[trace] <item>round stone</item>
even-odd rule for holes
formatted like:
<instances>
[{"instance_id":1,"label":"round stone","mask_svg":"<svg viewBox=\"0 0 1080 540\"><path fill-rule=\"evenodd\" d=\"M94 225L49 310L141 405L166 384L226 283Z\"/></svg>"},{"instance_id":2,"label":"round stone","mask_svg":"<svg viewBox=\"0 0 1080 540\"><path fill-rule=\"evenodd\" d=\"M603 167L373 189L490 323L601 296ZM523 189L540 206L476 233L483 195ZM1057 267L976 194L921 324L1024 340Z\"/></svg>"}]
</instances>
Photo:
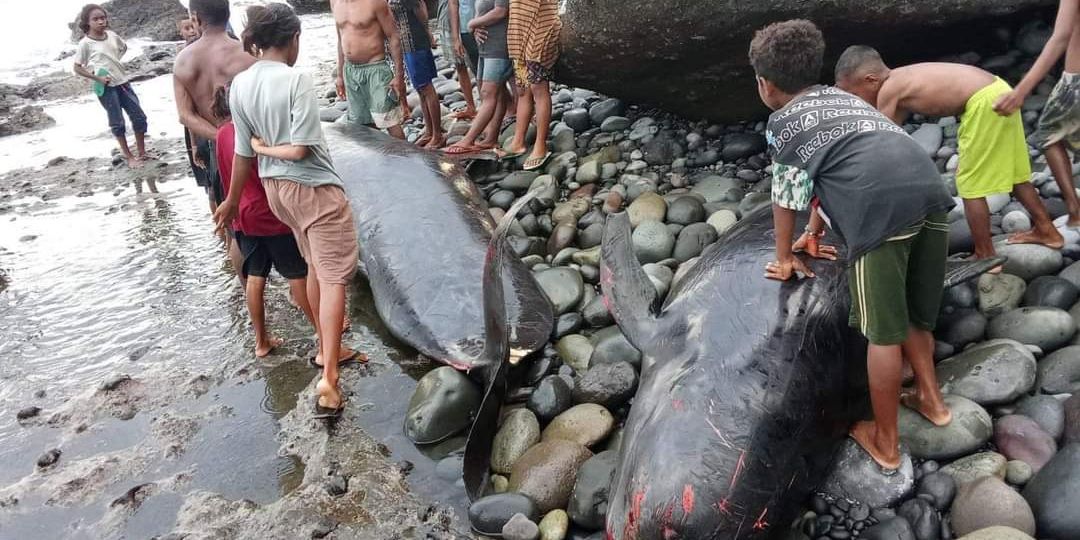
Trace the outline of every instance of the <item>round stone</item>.
<instances>
[{"instance_id":1,"label":"round stone","mask_svg":"<svg viewBox=\"0 0 1080 540\"><path fill-rule=\"evenodd\" d=\"M675 237L663 223L654 221L645 221L635 228L632 234L633 251L641 264L658 262L670 257L675 246Z\"/></svg>"},{"instance_id":2,"label":"round stone","mask_svg":"<svg viewBox=\"0 0 1080 540\"><path fill-rule=\"evenodd\" d=\"M978 280L978 303L980 311L988 317L992 318L1006 312L1018 308L1025 292L1027 286L1024 280L1016 276L1002 273L1003 274L983 274Z\"/></svg>"},{"instance_id":3,"label":"round stone","mask_svg":"<svg viewBox=\"0 0 1080 540\"><path fill-rule=\"evenodd\" d=\"M578 305L584 293L584 284L581 274L575 269L564 267L546 269L534 274L538 283L551 302L556 314L561 315L569 311Z\"/></svg>"},{"instance_id":4,"label":"round stone","mask_svg":"<svg viewBox=\"0 0 1080 540\"><path fill-rule=\"evenodd\" d=\"M910 456L903 454L900 468L893 474L887 476L882 474L880 466L863 450L854 441L848 440L841 447L833 461L833 467L819 491L838 498L856 500L870 507L880 507L892 505L907 496L911 491L914 484L914 476Z\"/></svg>"},{"instance_id":5,"label":"round stone","mask_svg":"<svg viewBox=\"0 0 1080 540\"><path fill-rule=\"evenodd\" d=\"M723 234L733 227L738 221L737 215L732 210L721 209L711 214L706 222L715 229L718 234Z\"/></svg>"},{"instance_id":6,"label":"round stone","mask_svg":"<svg viewBox=\"0 0 1080 540\"><path fill-rule=\"evenodd\" d=\"M1056 276L1040 276L1029 283L1023 298L1022 305L1027 306L1039 306L1054 307L1067 310L1075 304L1080 293L1080 289L1067 280Z\"/></svg>"},{"instance_id":7,"label":"round stone","mask_svg":"<svg viewBox=\"0 0 1080 540\"><path fill-rule=\"evenodd\" d=\"M509 473L514 463L532 446L540 441L540 427L536 416L529 409L515 409L508 414L494 437L491 456L491 469L499 473Z\"/></svg>"},{"instance_id":8,"label":"round stone","mask_svg":"<svg viewBox=\"0 0 1080 540\"><path fill-rule=\"evenodd\" d=\"M1037 529L1041 538L1050 538L1071 539L1080 538L1080 513L1076 509L1077 495L1080 491L1080 444L1070 444L1057 453L1028 483L1023 492L1024 497L1030 505L1036 517Z\"/></svg>"},{"instance_id":9,"label":"round stone","mask_svg":"<svg viewBox=\"0 0 1080 540\"><path fill-rule=\"evenodd\" d=\"M564 364L570 366L575 372L584 373L589 367L590 358L593 354L594 350L592 343L589 339L579 334L570 334L560 339L556 344L556 349Z\"/></svg>"},{"instance_id":10,"label":"round stone","mask_svg":"<svg viewBox=\"0 0 1080 540\"><path fill-rule=\"evenodd\" d=\"M1049 394L1074 393L1080 392L1080 346L1072 345L1055 351L1040 361L1038 367L1038 383L1042 392Z\"/></svg>"},{"instance_id":11,"label":"round stone","mask_svg":"<svg viewBox=\"0 0 1080 540\"><path fill-rule=\"evenodd\" d=\"M1035 520L1032 510L1022 496L998 478L990 476L981 478L963 487L959 492L952 506L951 519L954 532L958 535L963 535L992 526L1008 526L1030 535L1035 534Z\"/></svg>"},{"instance_id":12,"label":"round stone","mask_svg":"<svg viewBox=\"0 0 1080 540\"><path fill-rule=\"evenodd\" d=\"M916 495L926 495L932 497L935 507L940 511L944 511L951 505L957 490L957 485L952 476L942 471L938 471L922 476L916 489Z\"/></svg>"},{"instance_id":13,"label":"round stone","mask_svg":"<svg viewBox=\"0 0 1080 540\"><path fill-rule=\"evenodd\" d=\"M988 321L985 315L979 311L972 309L959 309L951 315L940 317L936 333L940 339L957 349L961 349L970 343L981 341L984 337Z\"/></svg>"},{"instance_id":14,"label":"round stone","mask_svg":"<svg viewBox=\"0 0 1080 540\"><path fill-rule=\"evenodd\" d=\"M663 222L667 211L667 203L662 196L652 193L645 193L640 196L631 203L627 210L628 215L630 219L632 227L636 227L646 221Z\"/></svg>"},{"instance_id":15,"label":"round stone","mask_svg":"<svg viewBox=\"0 0 1080 540\"><path fill-rule=\"evenodd\" d=\"M590 447L604 440L614 428L614 418L608 410L602 406L591 403L583 403L570 408L553 419L543 432L541 438L545 442L557 439L573 441L583 446Z\"/></svg>"},{"instance_id":16,"label":"round stone","mask_svg":"<svg viewBox=\"0 0 1080 540\"><path fill-rule=\"evenodd\" d=\"M529 397L526 405L529 410L533 412L541 423L547 423L571 407L573 403L571 388L565 380L557 375L550 375L543 378Z\"/></svg>"},{"instance_id":17,"label":"round stone","mask_svg":"<svg viewBox=\"0 0 1080 540\"><path fill-rule=\"evenodd\" d=\"M531 448L516 462L510 477L509 490L526 496L534 501L539 511L545 513L558 508L565 508L573 489L579 468L592 454L587 448L573 441L561 439L545 440Z\"/></svg>"},{"instance_id":18,"label":"round stone","mask_svg":"<svg viewBox=\"0 0 1080 540\"><path fill-rule=\"evenodd\" d=\"M480 498L471 504L468 510L469 521L474 530L484 535L501 535L503 528L515 515L520 514L527 518L534 519L538 517L539 513L534 502L528 497L519 493L501 493Z\"/></svg>"},{"instance_id":19,"label":"round stone","mask_svg":"<svg viewBox=\"0 0 1080 540\"><path fill-rule=\"evenodd\" d=\"M945 395L945 402L953 414L952 422L947 426L939 427L929 422L919 413L905 407L900 407L899 418L899 427L901 442L909 448L912 456L927 459L946 459L958 457L969 453L980 447L991 438L993 427L989 414L975 402L959 396Z\"/></svg>"},{"instance_id":20,"label":"round stone","mask_svg":"<svg viewBox=\"0 0 1080 540\"><path fill-rule=\"evenodd\" d=\"M936 368L937 376L942 392L967 398L981 405L1008 403L1014 401L1034 386L1036 374L1036 360L1030 351L1018 342L1004 339L988 341L970 348L955 356L939 363Z\"/></svg>"},{"instance_id":21,"label":"round stone","mask_svg":"<svg viewBox=\"0 0 1080 540\"><path fill-rule=\"evenodd\" d=\"M539 524L540 540L562 540L565 538L569 528L569 518L566 511L561 509L555 509L546 514Z\"/></svg>"},{"instance_id":22,"label":"round stone","mask_svg":"<svg viewBox=\"0 0 1080 540\"><path fill-rule=\"evenodd\" d=\"M1065 411L1062 401L1052 396L1044 395L1028 396L1018 402L1015 413L1032 419L1055 440L1060 439L1063 434L1065 425Z\"/></svg>"},{"instance_id":23,"label":"round stone","mask_svg":"<svg viewBox=\"0 0 1080 540\"><path fill-rule=\"evenodd\" d=\"M608 450L597 454L583 464L578 474L577 479L568 508L569 516L576 525L590 530L602 528L607 512L610 489L618 461L618 451Z\"/></svg>"},{"instance_id":24,"label":"round stone","mask_svg":"<svg viewBox=\"0 0 1080 540\"><path fill-rule=\"evenodd\" d=\"M591 336L590 341L594 348L588 365L607 363L627 362L639 370L641 365L641 354L629 341L617 326L612 325L596 332Z\"/></svg>"},{"instance_id":25,"label":"round stone","mask_svg":"<svg viewBox=\"0 0 1080 540\"><path fill-rule=\"evenodd\" d=\"M1021 531L1008 527L998 526L994 526L970 533L956 540L1035 540L1033 537Z\"/></svg>"},{"instance_id":26,"label":"round stone","mask_svg":"<svg viewBox=\"0 0 1080 540\"><path fill-rule=\"evenodd\" d=\"M1034 420L1022 415L1009 415L998 419L994 425L994 442L1000 453L1011 460L1016 459L1028 463L1036 474L1044 466L1057 451L1057 445L1053 438L1042 429Z\"/></svg>"},{"instance_id":27,"label":"round stone","mask_svg":"<svg viewBox=\"0 0 1080 540\"><path fill-rule=\"evenodd\" d=\"M1018 486L1023 486L1031 479L1034 474L1030 465L1023 461L1017 460L1013 460L1008 462L1006 469L1006 481L1010 484Z\"/></svg>"},{"instance_id":28,"label":"round stone","mask_svg":"<svg viewBox=\"0 0 1080 540\"><path fill-rule=\"evenodd\" d=\"M1026 345L1034 345L1047 352L1055 350L1068 342L1076 334L1077 327L1071 316L1065 311L1058 308L1046 307L1024 307L1007 312L990 321L987 334L990 339L1002 338L1014 340Z\"/></svg>"},{"instance_id":29,"label":"round stone","mask_svg":"<svg viewBox=\"0 0 1080 540\"><path fill-rule=\"evenodd\" d=\"M621 361L612 363L599 363L592 366L576 383L572 393L574 401L580 403L593 403L614 409L629 401L633 396L637 386L637 374L633 366L626 362Z\"/></svg>"},{"instance_id":30,"label":"round stone","mask_svg":"<svg viewBox=\"0 0 1080 540\"><path fill-rule=\"evenodd\" d=\"M685 262L701 254L703 250L717 240L718 235L714 227L706 223L694 223L685 227L679 234L673 252L673 257L680 262Z\"/></svg>"},{"instance_id":31,"label":"round stone","mask_svg":"<svg viewBox=\"0 0 1080 540\"><path fill-rule=\"evenodd\" d=\"M502 527L501 536L504 540L536 540L539 536L539 530L537 524L523 514L517 513Z\"/></svg>"},{"instance_id":32,"label":"round stone","mask_svg":"<svg viewBox=\"0 0 1080 540\"><path fill-rule=\"evenodd\" d=\"M1007 459L1003 456L995 452L982 452L958 459L943 467L940 471L951 476L959 487L986 476L992 476L1002 479L1006 477Z\"/></svg>"},{"instance_id":33,"label":"round stone","mask_svg":"<svg viewBox=\"0 0 1080 540\"><path fill-rule=\"evenodd\" d=\"M667 213L667 218L669 222L683 225L689 225L704 221L706 217L705 210L702 202L698 198L691 196L683 196L677 198L668 206Z\"/></svg>"},{"instance_id":34,"label":"round stone","mask_svg":"<svg viewBox=\"0 0 1080 540\"><path fill-rule=\"evenodd\" d=\"M408 405L405 421L405 434L412 441L419 444L430 444L441 441L468 427L475 413L479 408L482 395L476 384L464 374L449 366L443 366L430 371L421 378Z\"/></svg>"},{"instance_id":35,"label":"round stone","mask_svg":"<svg viewBox=\"0 0 1080 540\"><path fill-rule=\"evenodd\" d=\"M1063 264L1063 257L1059 250L1052 249L1045 246L1033 244L996 244L995 248L998 254L1008 257L1008 261L1004 265L1004 272L1018 276L1026 281L1030 281L1039 276L1054 274L1060 270Z\"/></svg>"}]
</instances>

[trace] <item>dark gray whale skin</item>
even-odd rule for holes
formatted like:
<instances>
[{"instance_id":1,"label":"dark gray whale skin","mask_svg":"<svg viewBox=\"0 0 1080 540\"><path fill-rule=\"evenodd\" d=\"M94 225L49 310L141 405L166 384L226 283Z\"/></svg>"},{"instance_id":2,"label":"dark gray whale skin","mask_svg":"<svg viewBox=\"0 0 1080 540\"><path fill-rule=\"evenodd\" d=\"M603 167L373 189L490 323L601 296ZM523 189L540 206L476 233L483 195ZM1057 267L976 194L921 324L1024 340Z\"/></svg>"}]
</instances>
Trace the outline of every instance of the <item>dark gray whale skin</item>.
<instances>
[{"instance_id":1,"label":"dark gray whale skin","mask_svg":"<svg viewBox=\"0 0 1080 540\"><path fill-rule=\"evenodd\" d=\"M850 420L846 414L849 363L863 363L866 342L848 326L848 288L842 264L811 263L817 278L780 283L763 278L766 264L775 258L771 212L766 208L748 216L709 249L672 288L662 308L655 306L655 291L631 251L629 218L624 213L609 217L602 248L601 282L606 303L626 337L643 353L642 377L627 423L619 464L611 489L606 530L608 539L764 539L788 527L798 506L825 473Z\"/></svg>"},{"instance_id":2,"label":"dark gray whale skin","mask_svg":"<svg viewBox=\"0 0 1080 540\"><path fill-rule=\"evenodd\" d=\"M606 526L607 539L754 539L781 536L810 492L824 477L851 421L866 408L865 339L848 325L850 297L844 263L808 260L817 277L782 283L764 279L766 264L775 258L772 215L768 206L749 215L703 253L699 261L674 283L663 306L657 306L655 290L632 253L629 218L623 213L608 217L602 247L601 281L605 302L624 334L644 354L641 380L627 421L619 465L611 487ZM945 286L962 283L1003 262L999 259L949 265Z\"/></svg>"},{"instance_id":3,"label":"dark gray whale skin","mask_svg":"<svg viewBox=\"0 0 1080 540\"><path fill-rule=\"evenodd\" d=\"M423 150L366 127L335 124L323 126L335 168L343 182L354 213L364 270L371 287L377 312L394 336L426 356L467 372L495 361L484 356L485 330L482 278L485 259L495 224L480 193L459 164L438 153ZM519 353L532 352L546 345L554 321L552 307L529 270L511 253L501 272L507 291L505 302L509 324L507 331L510 348Z\"/></svg>"}]
</instances>

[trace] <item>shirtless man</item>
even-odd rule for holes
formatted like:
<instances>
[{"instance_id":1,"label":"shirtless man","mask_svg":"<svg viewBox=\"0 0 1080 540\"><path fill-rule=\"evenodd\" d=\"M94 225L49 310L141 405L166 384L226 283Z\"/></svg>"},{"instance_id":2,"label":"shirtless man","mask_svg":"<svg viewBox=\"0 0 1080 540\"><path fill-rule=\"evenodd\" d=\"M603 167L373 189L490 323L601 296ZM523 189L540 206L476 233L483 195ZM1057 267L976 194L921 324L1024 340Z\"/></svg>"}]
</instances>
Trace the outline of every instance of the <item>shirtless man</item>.
<instances>
[{"instance_id":1,"label":"shirtless man","mask_svg":"<svg viewBox=\"0 0 1080 540\"><path fill-rule=\"evenodd\" d=\"M214 144L218 128L224 122L211 112L217 87L227 86L234 76L254 64L256 59L245 51L240 43L225 33L230 14L228 0L191 0L189 4L190 15L201 34L200 38L184 48L177 56L174 66L174 96L181 123L190 131L196 150L194 157L196 179L204 178L199 185L207 185L212 213L225 197L217 167ZM230 258L238 276L242 276L242 257L235 243L227 241Z\"/></svg>"},{"instance_id":2,"label":"shirtless man","mask_svg":"<svg viewBox=\"0 0 1080 540\"><path fill-rule=\"evenodd\" d=\"M406 101L406 91L402 47L396 25L386 0L331 0L331 8L336 21L338 37L338 58L336 80L338 98L348 100L347 121L377 127L400 139L406 138L403 130L404 112L400 104ZM389 41L389 49L394 65L393 71L385 60L385 41Z\"/></svg>"},{"instance_id":3,"label":"shirtless man","mask_svg":"<svg viewBox=\"0 0 1080 540\"><path fill-rule=\"evenodd\" d=\"M1060 189L1069 213L1068 227L1080 227L1080 204L1074 187L1071 164L1066 149L1066 143L1075 153L1080 147L1080 69L1080 0L1061 0L1053 32L1035 63L1013 91L1001 96L994 105L994 110L1003 115L1012 115L1021 107L1026 97L1041 83L1064 53L1065 57L1064 73L1053 90L1040 118L1034 140L1044 153L1048 165Z\"/></svg>"},{"instance_id":4,"label":"shirtless man","mask_svg":"<svg viewBox=\"0 0 1080 540\"><path fill-rule=\"evenodd\" d=\"M1012 192L1032 217L1034 229L1012 235L1008 243L1036 243L1060 250L1065 240L1052 223L1038 192L1030 182L1031 168L1020 115L1000 116L993 111L995 99L1013 90L1004 81L977 67L950 63L922 63L891 69L886 66L876 50L863 46L852 46L845 51L836 65L835 73L837 86L862 98L899 125L912 113L933 117L960 116L959 149L960 160L956 177L957 190L964 203L965 214L973 236L976 259L990 258L996 256L990 229L990 213L985 197L992 194Z\"/></svg>"}]
</instances>

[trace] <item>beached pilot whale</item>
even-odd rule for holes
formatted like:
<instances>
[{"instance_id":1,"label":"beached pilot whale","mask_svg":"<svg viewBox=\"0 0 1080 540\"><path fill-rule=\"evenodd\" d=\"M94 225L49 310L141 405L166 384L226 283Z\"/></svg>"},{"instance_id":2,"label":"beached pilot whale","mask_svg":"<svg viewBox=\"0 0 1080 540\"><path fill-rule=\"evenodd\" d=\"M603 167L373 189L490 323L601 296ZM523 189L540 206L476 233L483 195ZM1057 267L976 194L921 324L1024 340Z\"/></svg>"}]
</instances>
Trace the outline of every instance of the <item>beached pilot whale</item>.
<instances>
[{"instance_id":1,"label":"beached pilot whale","mask_svg":"<svg viewBox=\"0 0 1080 540\"><path fill-rule=\"evenodd\" d=\"M862 402L860 392L849 392L849 384L865 378L865 340L848 326L849 295L844 263L809 262L818 277L782 283L763 278L765 266L775 258L772 213L767 207L748 216L704 252L698 262L673 285L662 307L657 305L655 289L632 253L630 222L625 213L609 216L602 245L601 281L605 301L622 331L643 354L642 376L626 426L620 461L611 488L606 527L607 539L738 539L771 538L789 526L799 505L825 474L851 420L848 411ZM971 279L1000 261L950 267L947 285Z\"/></svg>"},{"instance_id":2,"label":"beached pilot whale","mask_svg":"<svg viewBox=\"0 0 1080 540\"><path fill-rule=\"evenodd\" d=\"M485 332L482 279L485 258L495 225L477 188L456 162L362 126L335 124L323 127L336 169L343 182L355 217L363 267L371 287L378 314L394 336L426 356L467 372L493 362L484 358ZM525 354L543 348L552 332L553 309L528 268L507 249L509 257L501 272L507 292L505 301L509 324L507 331L509 344L516 354Z\"/></svg>"}]
</instances>

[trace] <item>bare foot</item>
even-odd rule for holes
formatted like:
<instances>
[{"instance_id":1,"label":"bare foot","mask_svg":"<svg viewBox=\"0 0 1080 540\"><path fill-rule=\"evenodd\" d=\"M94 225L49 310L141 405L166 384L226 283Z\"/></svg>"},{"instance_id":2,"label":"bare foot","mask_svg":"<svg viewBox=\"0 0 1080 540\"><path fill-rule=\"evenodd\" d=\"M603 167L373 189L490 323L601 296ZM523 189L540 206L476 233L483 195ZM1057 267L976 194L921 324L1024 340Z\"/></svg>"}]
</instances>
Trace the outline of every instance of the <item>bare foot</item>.
<instances>
[{"instance_id":1,"label":"bare foot","mask_svg":"<svg viewBox=\"0 0 1080 540\"><path fill-rule=\"evenodd\" d=\"M426 147L430 142L432 138L432 133L425 131L414 143L418 146L422 147Z\"/></svg>"},{"instance_id":2,"label":"bare foot","mask_svg":"<svg viewBox=\"0 0 1080 540\"><path fill-rule=\"evenodd\" d=\"M429 141L424 147L428 149L438 149L446 145L446 138L444 133L440 132Z\"/></svg>"},{"instance_id":3,"label":"bare foot","mask_svg":"<svg viewBox=\"0 0 1080 540\"><path fill-rule=\"evenodd\" d=\"M132 156L126 158L126 161L129 168L134 169L138 169L142 167L143 161L138 159Z\"/></svg>"},{"instance_id":4,"label":"bare foot","mask_svg":"<svg viewBox=\"0 0 1080 540\"><path fill-rule=\"evenodd\" d=\"M343 317L342 326L342 333L345 333L351 330L351 321L347 314Z\"/></svg>"},{"instance_id":5,"label":"bare foot","mask_svg":"<svg viewBox=\"0 0 1080 540\"><path fill-rule=\"evenodd\" d=\"M1064 237L1055 229L1051 232L1039 233L1036 228L1028 231L1014 234L1007 239L1008 244L1040 244L1053 249L1061 249L1064 245Z\"/></svg>"},{"instance_id":6,"label":"bare foot","mask_svg":"<svg viewBox=\"0 0 1080 540\"><path fill-rule=\"evenodd\" d=\"M864 449L877 464L887 471L894 471L900 467L901 463L901 456L898 448L891 449L887 451L881 450L876 443L876 424L871 421L859 421L854 424L849 433L849 435L858 445Z\"/></svg>"},{"instance_id":7,"label":"bare foot","mask_svg":"<svg viewBox=\"0 0 1080 540\"><path fill-rule=\"evenodd\" d=\"M947 426L952 420L951 412L945 404L940 400L933 400L925 398L917 389L901 393L901 403L906 407L920 413L924 417L929 421L936 426L941 427Z\"/></svg>"},{"instance_id":8,"label":"bare foot","mask_svg":"<svg viewBox=\"0 0 1080 540\"><path fill-rule=\"evenodd\" d=\"M330 384L325 378L321 378L316 386L316 392L319 397L317 402L319 406L329 409L339 409L343 404L344 398L337 386Z\"/></svg>"},{"instance_id":9,"label":"bare foot","mask_svg":"<svg viewBox=\"0 0 1080 540\"><path fill-rule=\"evenodd\" d=\"M272 350L284 343L284 340L280 338L271 336L268 343L256 343L255 352L256 357L263 358L269 355Z\"/></svg>"}]
</instances>

